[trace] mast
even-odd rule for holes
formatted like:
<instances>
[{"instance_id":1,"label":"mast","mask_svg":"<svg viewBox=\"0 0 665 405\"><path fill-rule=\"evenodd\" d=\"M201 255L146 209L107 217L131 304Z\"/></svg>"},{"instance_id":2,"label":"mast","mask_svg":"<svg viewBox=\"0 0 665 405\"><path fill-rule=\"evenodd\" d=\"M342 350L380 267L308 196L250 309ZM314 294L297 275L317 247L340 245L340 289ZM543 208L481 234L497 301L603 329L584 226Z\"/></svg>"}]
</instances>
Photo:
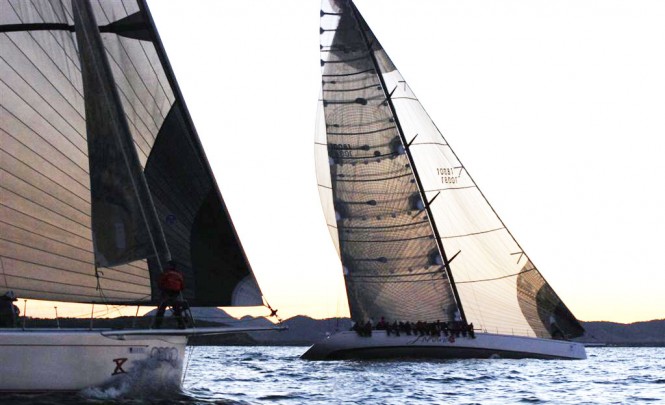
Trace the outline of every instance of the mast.
<instances>
[{"instance_id":1,"label":"mast","mask_svg":"<svg viewBox=\"0 0 665 405\"><path fill-rule=\"evenodd\" d=\"M349 1L353 15L364 42L367 48L375 70L380 81L383 92L392 115L401 141L403 145L416 181L417 187L425 208L431 228L434 234L437 246L442 257L444 265L462 320L466 323L467 321L450 267L450 263L448 259L436 225L433 220L433 216L412 156L410 151L409 144L406 139L403 131L393 103L391 98L392 94L388 93L386 86L385 81L381 72L380 66L372 49L373 44L370 44L365 31L361 23L361 18L355 4L351 1Z\"/></svg>"}]
</instances>

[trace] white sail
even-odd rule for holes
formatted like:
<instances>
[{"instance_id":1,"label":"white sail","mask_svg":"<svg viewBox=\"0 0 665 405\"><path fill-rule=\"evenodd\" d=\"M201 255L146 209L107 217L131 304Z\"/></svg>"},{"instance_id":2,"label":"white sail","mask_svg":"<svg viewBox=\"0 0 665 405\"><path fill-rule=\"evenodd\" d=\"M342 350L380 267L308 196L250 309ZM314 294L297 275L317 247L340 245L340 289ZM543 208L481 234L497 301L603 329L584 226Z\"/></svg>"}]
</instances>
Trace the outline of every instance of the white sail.
<instances>
[{"instance_id":1,"label":"white sail","mask_svg":"<svg viewBox=\"0 0 665 405\"><path fill-rule=\"evenodd\" d=\"M534 266L488 202L396 68L352 2L323 1L321 23L321 42L323 74L323 101L328 143L343 144L329 148L332 171L331 193L338 226L349 206L348 201L358 204L378 190L383 196L382 200L372 200L372 206L362 206L365 212L376 215L382 205L393 200L410 201L403 208L430 214L423 217L431 226L433 233L440 240L432 244L435 257L431 264L451 261L446 270L461 313L467 322L487 332L543 337L574 336L582 334L582 328ZM339 177L340 173L359 181L370 176L385 178L404 175L410 182L394 182L387 188L357 186L350 188ZM427 301L434 290L421 287L413 289L406 279L393 279L402 293L420 296ZM362 256L363 250L344 249L345 236L340 230L341 258L346 267ZM403 158L409 173L397 172L394 165L383 164L370 156L382 156L387 147L396 156L389 157L394 163ZM412 242L414 234L392 248L404 257L421 254ZM368 227L374 227L374 236L382 225L365 214ZM354 126L354 138L337 127L343 124ZM352 315L359 299L354 300L347 276ZM370 118L382 120L383 126L367 127ZM411 309L409 320L419 320L423 313ZM362 169L346 170L354 158ZM317 149L318 169L323 168L321 150ZM324 201L330 226L330 201ZM376 264L375 274L384 271L382 264ZM364 251L375 249L368 240ZM377 291L365 290L356 294L373 294ZM316 143L324 143L319 130ZM342 135L352 140L346 143L340 141ZM386 298L378 294L374 300ZM345 198L335 198L342 192ZM380 131L384 138L375 136ZM383 301L382 308L390 307Z\"/></svg>"}]
</instances>

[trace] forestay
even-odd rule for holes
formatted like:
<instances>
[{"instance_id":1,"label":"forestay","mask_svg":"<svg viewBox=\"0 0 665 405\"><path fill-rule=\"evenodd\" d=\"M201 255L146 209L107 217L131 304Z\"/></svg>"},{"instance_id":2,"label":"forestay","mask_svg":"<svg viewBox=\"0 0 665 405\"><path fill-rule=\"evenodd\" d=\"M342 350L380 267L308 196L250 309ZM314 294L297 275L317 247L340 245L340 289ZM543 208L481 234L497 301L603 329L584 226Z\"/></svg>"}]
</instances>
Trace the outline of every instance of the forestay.
<instances>
[{"instance_id":1,"label":"forestay","mask_svg":"<svg viewBox=\"0 0 665 405\"><path fill-rule=\"evenodd\" d=\"M490 332L546 337L562 334L569 337L582 335L583 329L536 268L497 215L390 60L352 2L323 0L322 15L323 113L320 117L317 135L317 168L321 193L329 229L337 230L338 248L345 271L351 311L354 318L385 316L390 319L435 320L441 317L432 309L444 305L451 309L453 300L441 263L432 231L436 230L443 259L451 259L450 272L467 322ZM422 190L419 196L414 173ZM324 158L329 159L329 167L322 163ZM426 207L433 216L424 215Z\"/></svg>"},{"instance_id":2,"label":"forestay","mask_svg":"<svg viewBox=\"0 0 665 405\"><path fill-rule=\"evenodd\" d=\"M185 275L187 287L185 295L191 305L261 305L260 293L201 146L145 3L134 0L111 1L63 0L40 1L0 0L0 86L1 102L0 147L1 192L0 209L0 289L11 289L21 297L75 302L156 303L160 298L155 284L164 262L171 256Z\"/></svg>"}]
</instances>

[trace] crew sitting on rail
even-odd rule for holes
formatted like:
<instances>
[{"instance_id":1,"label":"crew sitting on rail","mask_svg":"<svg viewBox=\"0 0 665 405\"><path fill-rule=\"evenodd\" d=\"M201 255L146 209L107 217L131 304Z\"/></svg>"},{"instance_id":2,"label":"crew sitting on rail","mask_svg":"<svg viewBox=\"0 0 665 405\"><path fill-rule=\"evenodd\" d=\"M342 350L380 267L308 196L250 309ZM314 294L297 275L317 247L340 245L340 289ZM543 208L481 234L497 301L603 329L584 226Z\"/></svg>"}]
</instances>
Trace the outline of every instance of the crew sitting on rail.
<instances>
[{"instance_id":1,"label":"crew sitting on rail","mask_svg":"<svg viewBox=\"0 0 665 405\"><path fill-rule=\"evenodd\" d=\"M0 297L0 327L8 327L13 328L18 326L19 322L20 311L18 307L12 303L17 300L13 291L7 291L4 295Z\"/></svg>"}]
</instances>

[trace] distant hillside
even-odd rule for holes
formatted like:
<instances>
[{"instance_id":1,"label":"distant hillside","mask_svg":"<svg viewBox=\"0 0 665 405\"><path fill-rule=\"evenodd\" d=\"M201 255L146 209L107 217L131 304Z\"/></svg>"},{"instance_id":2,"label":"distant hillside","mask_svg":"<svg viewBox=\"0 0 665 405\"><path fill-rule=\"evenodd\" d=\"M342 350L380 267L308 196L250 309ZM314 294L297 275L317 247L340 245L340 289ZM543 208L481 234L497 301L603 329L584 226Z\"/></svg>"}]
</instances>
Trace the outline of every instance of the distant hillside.
<instances>
[{"instance_id":1,"label":"distant hillside","mask_svg":"<svg viewBox=\"0 0 665 405\"><path fill-rule=\"evenodd\" d=\"M194 337L189 340L191 345L310 345L322 340L328 335L340 330L349 330L352 322L347 318L334 318L318 320L303 316L296 316L282 322L289 330L279 332L271 331ZM665 319L627 324L608 322L581 322L587 332L584 336L575 340L585 343L603 344L615 346L665 346ZM270 326L275 325L265 318L255 318L247 316L240 319L235 318L219 308L192 308L197 326L218 326L222 325L243 327ZM121 329L126 328L150 328L155 311L152 311L142 318L132 318L126 317L94 320L94 327ZM59 320L61 328L79 327L84 328L90 327L90 321L86 319L73 319L63 318ZM27 318L26 327L56 327L55 319L41 319ZM175 327L176 323L171 316L166 315L163 327Z\"/></svg>"},{"instance_id":2,"label":"distant hillside","mask_svg":"<svg viewBox=\"0 0 665 405\"><path fill-rule=\"evenodd\" d=\"M594 322L581 322L586 331L585 335L577 340L587 343L598 343L619 346L665 346L665 319L656 320L626 324L602 321Z\"/></svg>"}]
</instances>

